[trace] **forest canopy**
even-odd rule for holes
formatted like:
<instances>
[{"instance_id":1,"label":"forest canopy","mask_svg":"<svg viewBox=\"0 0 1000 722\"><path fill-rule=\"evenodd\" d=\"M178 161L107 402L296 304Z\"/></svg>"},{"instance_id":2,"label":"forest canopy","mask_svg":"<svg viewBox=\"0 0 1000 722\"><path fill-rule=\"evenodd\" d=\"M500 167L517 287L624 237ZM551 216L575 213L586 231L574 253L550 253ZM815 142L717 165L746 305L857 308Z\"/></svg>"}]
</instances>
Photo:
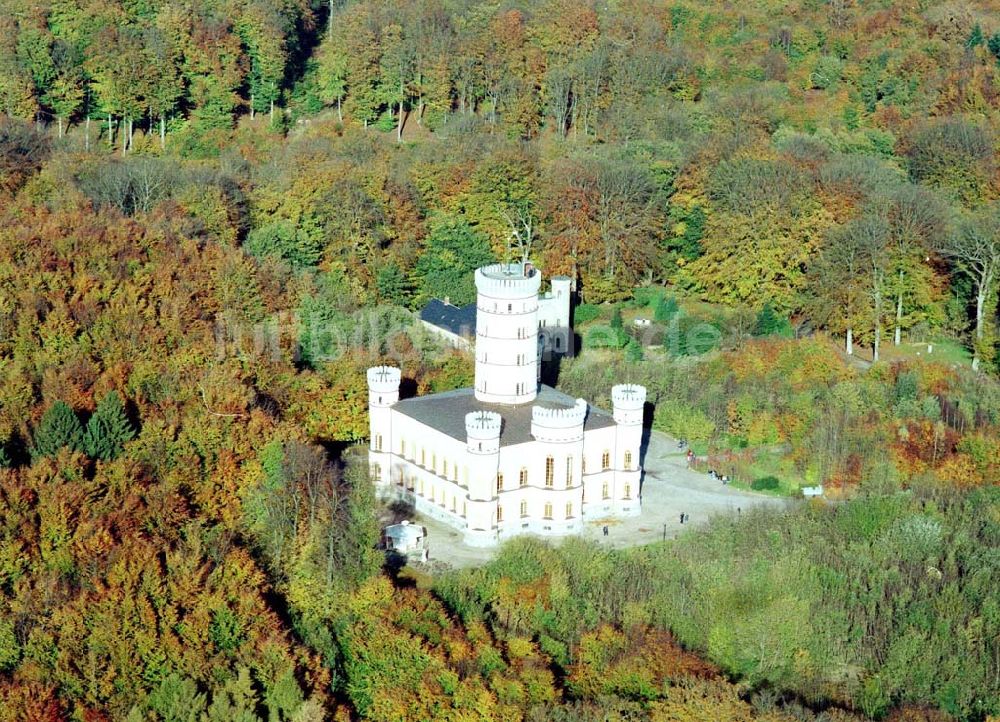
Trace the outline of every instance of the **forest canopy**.
<instances>
[{"instance_id":1,"label":"forest canopy","mask_svg":"<svg viewBox=\"0 0 1000 722\"><path fill-rule=\"evenodd\" d=\"M999 713L996 494L1000 456L997 307L1000 272L1000 12L994 2L698 1L252 0L0 0L0 721L427 719L658 719L980 721ZM375 549L382 508L355 447L367 439L365 367L385 362L401 366L408 395L470 385L471 359L431 338L412 313L432 298L472 302L471 270L487 261L523 257L573 280L582 353L559 368L558 387L603 405L609 384L627 377L649 388L652 427L682 438L770 493L824 483L838 503L720 522L673 542L613 554L587 545L513 544L482 570L393 576ZM640 315L656 339L632 332Z\"/></svg>"}]
</instances>

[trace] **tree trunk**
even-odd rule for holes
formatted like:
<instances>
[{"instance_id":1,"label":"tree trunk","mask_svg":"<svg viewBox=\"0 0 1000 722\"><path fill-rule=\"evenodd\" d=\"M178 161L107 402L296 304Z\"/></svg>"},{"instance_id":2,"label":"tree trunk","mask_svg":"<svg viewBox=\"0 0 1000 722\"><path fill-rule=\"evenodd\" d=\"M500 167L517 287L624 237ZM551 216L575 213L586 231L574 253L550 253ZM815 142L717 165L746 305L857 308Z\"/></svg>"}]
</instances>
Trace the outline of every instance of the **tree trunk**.
<instances>
[{"instance_id":1,"label":"tree trunk","mask_svg":"<svg viewBox=\"0 0 1000 722\"><path fill-rule=\"evenodd\" d=\"M338 96L337 101L337 108L338 118L339 122L343 123L342 106L342 98Z\"/></svg>"},{"instance_id":2,"label":"tree trunk","mask_svg":"<svg viewBox=\"0 0 1000 722\"><path fill-rule=\"evenodd\" d=\"M269 111L269 122L273 125L274 120L274 116L275 104L273 98L270 102Z\"/></svg>"},{"instance_id":3,"label":"tree trunk","mask_svg":"<svg viewBox=\"0 0 1000 722\"><path fill-rule=\"evenodd\" d=\"M129 117L128 125L128 129L129 139L128 137L130 151L133 147L134 133L134 119Z\"/></svg>"},{"instance_id":4,"label":"tree trunk","mask_svg":"<svg viewBox=\"0 0 1000 722\"><path fill-rule=\"evenodd\" d=\"M972 365L973 370L978 370L980 363L979 353L982 339L984 334L984 314L986 298L985 287L985 283L981 282L977 295L976 316L976 341L974 345L974 353Z\"/></svg>"},{"instance_id":5,"label":"tree trunk","mask_svg":"<svg viewBox=\"0 0 1000 722\"><path fill-rule=\"evenodd\" d=\"M254 96L255 95L251 94L250 99L250 117L253 121L255 117L255 109Z\"/></svg>"},{"instance_id":6,"label":"tree trunk","mask_svg":"<svg viewBox=\"0 0 1000 722\"><path fill-rule=\"evenodd\" d=\"M897 297L895 324L894 343L895 346L899 346L901 342L901 324L903 304L903 292L902 288L903 278L903 271L900 269L899 276L900 286Z\"/></svg>"},{"instance_id":7,"label":"tree trunk","mask_svg":"<svg viewBox=\"0 0 1000 722\"><path fill-rule=\"evenodd\" d=\"M328 9L328 30L327 35L329 41L332 41L333 35L333 28L334 6L335 0L329 0Z\"/></svg>"},{"instance_id":8,"label":"tree trunk","mask_svg":"<svg viewBox=\"0 0 1000 722\"><path fill-rule=\"evenodd\" d=\"M109 147L113 150L115 146L114 139L114 132L113 119L111 114L109 112L108 117L108 129Z\"/></svg>"},{"instance_id":9,"label":"tree trunk","mask_svg":"<svg viewBox=\"0 0 1000 722\"><path fill-rule=\"evenodd\" d=\"M162 113L160 116L159 129L160 127L160 138L161 150L165 150L165 117Z\"/></svg>"},{"instance_id":10,"label":"tree trunk","mask_svg":"<svg viewBox=\"0 0 1000 722\"><path fill-rule=\"evenodd\" d=\"M397 143L401 142L402 129L403 125L403 121L402 100L398 103L398 112L397 135Z\"/></svg>"},{"instance_id":11,"label":"tree trunk","mask_svg":"<svg viewBox=\"0 0 1000 722\"><path fill-rule=\"evenodd\" d=\"M85 123L85 151L89 153L90 145L90 137L89 133L90 129L90 117L88 112Z\"/></svg>"},{"instance_id":12,"label":"tree trunk","mask_svg":"<svg viewBox=\"0 0 1000 722\"><path fill-rule=\"evenodd\" d=\"M878 362L879 360L879 355L881 335L881 315L882 309L880 296L876 296L875 303L875 324L874 331L873 354L873 363Z\"/></svg>"},{"instance_id":13,"label":"tree trunk","mask_svg":"<svg viewBox=\"0 0 1000 722\"><path fill-rule=\"evenodd\" d=\"M848 326L846 333L845 350L847 355L853 355L853 329Z\"/></svg>"},{"instance_id":14,"label":"tree trunk","mask_svg":"<svg viewBox=\"0 0 1000 722\"><path fill-rule=\"evenodd\" d=\"M58 129L58 138L62 138L63 136L63 121L62 117L57 117Z\"/></svg>"},{"instance_id":15,"label":"tree trunk","mask_svg":"<svg viewBox=\"0 0 1000 722\"><path fill-rule=\"evenodd\" d=\"M121 141L121 153L123 157L127 151L128 134L127 125L127 120L123 117L120 131Z\"/></svg>"}]
</instances>

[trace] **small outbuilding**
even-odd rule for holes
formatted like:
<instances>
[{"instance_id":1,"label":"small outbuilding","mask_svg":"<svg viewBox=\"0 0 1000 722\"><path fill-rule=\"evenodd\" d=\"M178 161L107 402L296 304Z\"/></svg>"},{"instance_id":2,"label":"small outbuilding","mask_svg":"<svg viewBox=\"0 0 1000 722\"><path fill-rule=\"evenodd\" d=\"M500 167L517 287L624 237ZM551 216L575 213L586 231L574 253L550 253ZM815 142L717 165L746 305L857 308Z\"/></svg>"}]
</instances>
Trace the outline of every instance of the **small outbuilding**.
<instances>
[{"instance_id":1,"label":"small outbuilding","mask_svg":"<svg viewBox=\"0 0 1000 722\"><path fill-rule=\"evenodd\" d=\"M407 561L413 561L426 562L428 557L427 536L426 528L420 525L414 524L407 520L384 527L383 534L383 547L387 552L393 552L401 556L406 557Z\"/></svg>"}]
</instances>

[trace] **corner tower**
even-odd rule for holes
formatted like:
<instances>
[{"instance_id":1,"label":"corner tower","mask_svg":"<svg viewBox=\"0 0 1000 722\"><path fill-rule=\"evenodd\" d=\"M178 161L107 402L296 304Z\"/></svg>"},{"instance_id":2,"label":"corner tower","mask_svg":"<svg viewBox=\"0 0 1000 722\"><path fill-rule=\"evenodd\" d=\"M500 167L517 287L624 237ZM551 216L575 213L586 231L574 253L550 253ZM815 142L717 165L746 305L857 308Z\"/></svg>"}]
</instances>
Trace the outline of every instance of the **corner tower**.
<instances>
[{"instance_id":1,"label":"corner tower","mask_svg":"<svg viewBox=\"0 0 1000 722\"><path fill-rule=\"evenodd\" d=\"M640 513L640 493L641 473L640 458L643 428L643 420L646 391L644 386L633 384L621 384L612 387L613 416L616 423L616 458L613 463L615 478L615 501L616 511L623 515L636 515Z\"/></svg>"},{"instance_id":2,"label":"corner tower","mask_svg":"<svg viewBox=\"0 0 1000 722\"><path fill-rule=\"evenodd\" d=\"M497 476L499 464L500 438L503 418L497 413L488 411L474 411L465 415L466 449L471 473L468 482L465 542L474 546L487 545L495 542L497 523Z\"/></svg>"},{"instance_id":3,"label":"corner tower","mask_svg":"<svg viewBox=\"0 0 1000 722\"><path fill-rule=\"evenodd\" d=\"M370 446L369 459L373 481L382 484L388 484L390 477L390 457L389 452L392 447L391 408L399 399L399 390L401 379L401 369L388 366L378 366L367 369L367 381L369 392L369 404Z\"/></svg>"},{"instance_id":4,"label":"corner tower","mask_svg":"<svg viewBox=\"0 0 1000 722\"><path fill-rule=\"evenodd\" d=\"M479 268L475 274L477 293L475 396L481 402L513 405L530 402L536 398L539 374L538 297L541 275L530 263L501 263Z\"/></svg>"}]
</instances>

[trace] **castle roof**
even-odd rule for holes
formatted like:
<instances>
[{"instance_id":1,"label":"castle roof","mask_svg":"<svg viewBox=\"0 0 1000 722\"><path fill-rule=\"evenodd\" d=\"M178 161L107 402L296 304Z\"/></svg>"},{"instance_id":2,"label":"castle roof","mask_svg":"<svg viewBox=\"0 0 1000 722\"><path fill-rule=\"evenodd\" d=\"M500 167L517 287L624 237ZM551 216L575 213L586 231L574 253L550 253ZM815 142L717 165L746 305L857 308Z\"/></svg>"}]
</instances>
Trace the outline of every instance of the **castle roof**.
<instances>
[{"instance_id":1,"label":"castle roof","mask_svg":"<svg viewBox=\"0 0 1000 722\"><path fill-rule=\"evenodd\" d=\"M459 307L438 299L432 299L422 308L419 315L421 320L461 336L474 336L476 328L476 304L474 303Z\"/></svg>"},{"instance_id":2,"label":"castle roof","mask_svg":"<svg viewBox=\"0 0 1000 722\"><path fill-rule=\"evenodd\" d=\"M464 442L466 438L465 417L467 413L483 410L499 413L503 419L500 440L500 446L508 446L532 441L531 431L532 407L536 405L554 409L573 409L577 400L551 387L542 385L534 401L517 405L507 405L483 403L476 399L472 387L399 401L391 408L453 438ZM612 426L616 423L611 414L589 405L583 428L585 432L596 429Z\"/></svg>"}]
</instances>

